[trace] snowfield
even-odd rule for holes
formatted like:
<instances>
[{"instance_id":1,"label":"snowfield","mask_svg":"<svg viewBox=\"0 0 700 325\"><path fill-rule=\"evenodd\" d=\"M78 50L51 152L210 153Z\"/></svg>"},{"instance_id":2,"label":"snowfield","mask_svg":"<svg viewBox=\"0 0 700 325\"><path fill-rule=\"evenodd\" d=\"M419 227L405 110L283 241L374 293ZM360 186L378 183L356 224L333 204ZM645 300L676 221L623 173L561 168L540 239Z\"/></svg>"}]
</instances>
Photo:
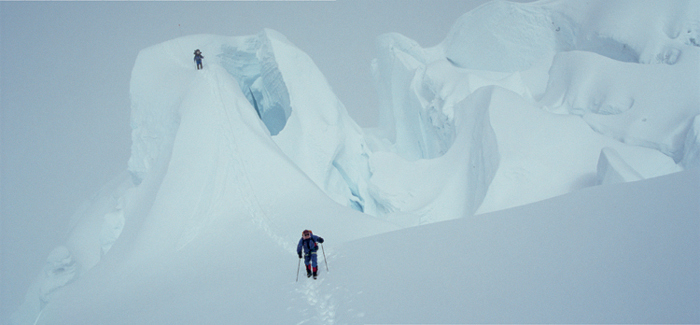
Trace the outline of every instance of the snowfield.
<instances>
[{"instance_id":1,"label":"snowfield","mask_svg":"<svg viewBox=\"0 0 700 325\"><path fill-rule=\"evenodd\" d=\"M70 238L48 256L46 265L11 320L15 324L219 324L236 323L301 324L422 323L700 323L700 199L700 3L696 1L606 1L544 0L526 4L492 1L464 14L441 43L428 49L397 33L379 36L372 68L380 98L378 128L362 129L352 120L311 58L279 32L269 29L247 36L192 35L175 39L141 50L131 73L132 149L128 169L89 200L72 218ZM326 239L318 280L296 278L296 243L305 228ZM204 70L195 70L190 53L197 47L205 55Z\"/></svg>"}]
</instances>

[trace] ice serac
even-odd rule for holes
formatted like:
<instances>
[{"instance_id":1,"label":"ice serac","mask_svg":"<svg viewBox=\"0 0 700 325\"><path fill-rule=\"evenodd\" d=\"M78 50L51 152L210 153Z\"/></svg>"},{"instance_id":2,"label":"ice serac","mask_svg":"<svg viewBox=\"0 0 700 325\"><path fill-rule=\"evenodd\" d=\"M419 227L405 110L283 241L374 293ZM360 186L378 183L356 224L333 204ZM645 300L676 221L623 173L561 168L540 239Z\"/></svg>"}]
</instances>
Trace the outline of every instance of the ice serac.
<instances>
[{"instance_id":1,"label":"ice serac","mask_svg":"<svg viewBox=\"0 0 700 325\"><path fill-rule=\"evenodd\" d=\"M411 161L440 157L448 151L455 139L454 111L456 103L464 99L473 89L469 87L469 75L460 75L445 58L441 46L425 49L414 41L400 34L392 33L379 36L376 42L378 56L373 61L372 69L379 96L379 123L380 135L392 143L392 150L402 157Z\"/></svg>"},{"instance_id":2,"label":"ice serac","mask_svg":"<svg viewBox=\"0 0 700 325\"><path fill-rule=\"evenodd\" d=\"M393 33L380 36L376 42L377 57L373 61L372 67L376 86L378 90L380 108L378 125L388 140L395 144L398 152L407 159L432 158L438 156L446 151L443 145L442 152L435 146L434 139L435 132L425 111L415 92L416 83L420 84L420 76L425 70L426 65L432 60L428 52L412 40L398 33ZM438 124L441 119L438 111L434 121Z\"/></svg>"},{"instance_id":3,"label":"ice serac","mask_svg":"<svg viewBox=\"0 0 700 325\"><path fill-rule=\"evenodd\" d=\"M485 5L461 17L445 41L432 48L425 49L413 41L399 34L383 34L377 41L378 56L373 62L373 70L380 97L380 117L379 126L390 145L386 150L394 153L375 152L371 158L373 195L380 205L380 211L396 216L400 213L406 218L423 221L434 220L429 213L431 194L449 188L437 186L424 192L409 185L413 183L429 184L431 180L426 167L458 146L478 148L480 144L473 141L456 140L457 130L464 127L455 117L463 110L486 110L495 138L492 157L499 157L495 174L485 174L483 179L489 181L479 186L469 183L470 195L482 198L480 213L542 200L596 184L596 166L602 147L612 147L627 156L628 148L640 145L640 141L623 144L611 133L596 134L581 116L559 117L540 108L551 99L553 84L568 87L567 79L557 84L558 73L552 71L543 77L537 70L548 68L560 52L576 49L579 27L576 19L567 16L559 6L566 6L567 2L552 2L550 7L497 1ZM586 51L579 52L613 62L613 66L625 64L599 54L606 53L612 57L616 45L596 40L597 45L585 44ZM458 104L484 87L492 88L493 100L486 101L473 100ZM660 175L674 171L675 163L671 160L658 159L666 165L644 175ZM405 177L397 177L402 188L392 188L387 166L401 166L390 170ZM683 109L677 116L680 120L671 119L667 124L676 127L690 113ZM491 29L475 28L493 19L502 23L500 27ZM616 102L602 109L622 112L629 108ZM640 156L658 157L660 148L651 146L655 150L640 151ZM519 58L500 62L502 56L493 54L502 50ZM692 94L683 98L689 103L696 102ZM581 70L589 69L596 64L582 64ZM489 189L485 196L474 195L483 189ZM469 209L460 209L463 216L471 213ZM493 170L485 166L476 166L477 170ZM400 172L413 169L424 172ZM657 68L664 71L667 65Z\"/></svg>"},{"instance_id":4,"label":"ice serac","mask_svg":"<svg viewBox=\"0 0 700 325\"><path fill-rule=\"evenodd\" d=\"M259 295L275 305L288 303L290 296L277 292L291 279L279 267L278 262L293 257L299 233L289 230L312 224L334 241L342 242L397 229L391 224L341 206L332 200L281 150L237 81L215 58L221 58L223 44L240 44L247 39L205 36L180 38L140 52L132 77L132 97L137 99L135 125L139 135L154 135L134 144L132 155L150 158L133 160L139 162L150 161L135 175L141 180L137 186L123 191L107 191L99 197L117 195L114 205L98 218L106 224L106 229L100 225L81 235L97 239L100 233L105 233L104 239L92 241L92 251L105 253L97 264L70 285L57 290L36 319L36 324L70 324L143 323L155 319L163 323L187 323L212 322L235 315L236 321L282 323L297 311L262 316L248 309L249 297L230 295L244 283L256 286ZM180 48L200 48L207 58L204 71L192 69L189 55L180 55ZM175 287L188 296L201 296L201 300L175 298L168 292ZM153 92L163 81L183 93ZM157 137L163 145L146 145ZM169 64L157 64L164 58L173 58ZM290 90L290 103L294 103L294 90ZM267 257L261 262L259 254L264 251ZM311 200L314 206L299 204ZM101 299L84 299L94 295Z\"/></svg>"},{"instance_id":5,"label":"ice serac","mask_svg":"<svg viewBox=\"0 0 700 325\"><path fill-rule=\"evenodd\" d=\"M700 46L697 41L700 33L700 3L694 0L648 1L622 0L617 1L594 0L585 2L569 1L559 1L543 2L542 7L550 11L557 12L564 16L574 32L573 39L574 49L596 53L618 61L648 64L675 64L687 46Z\"/></svg>"},{"instance_id":6,"label":"ice serac","mask_svg":"<svg viewBox=\"0 0 700 325\"><path fill-rule=\"evenodd\" d=\"M700 48L688 47L684 52L684 56L674 65L646 65L620 62L594 53L579 51L561 53L557 55L551 68L549 86L541 103L550 110L581 116L595 131L628 144L656 149L678 161L682 159L685 136L695 115L700 114L700 95L697 91L700 87L700 79L696 73L687 73L697 67L697 63L700 59Z\"/></svg>"},{"instance_id":7,"label":"ice serac","mask_svg":"<svg viewBox=\"0 0 700 325\"><path fill-rule=\"evenodd\" d=\"M525 71L556 56L550 72L549 87L542 104L550 107L564 107L569 113L581 115L597 132L632 145L650 147L671 156L677 162L682 159L683 141L690 122L689 117L698 113L700 83L696 71L700 58L696 40L700 27L700 4L696 1L680 1L650 3L626 0L613 2L597 0L587 2L555 1L524 4L496 1L487 3L461 16L441 45L447 59L456 66L464 68L509 72ZM641 26L629 22L643 19L646 23Z\"/></svg>"},{"instance_id":8,"label":"ice serac","mask_svg":"<svg viewBox=\"0 0 700 325\"><path fill-rule=\"evenodd\" d=\"M669 174L680 170L671 158L653 149L628 145L593 131L584 120L574 115L560 115L541 110L533 103L526 100L507 90L494 86L494 94L489 107L490 119L499 149L500 163L483 203L476 213L481 213L543 200L598 184L598 163L601 151L605 148L611 148L620 154L621 159L645 178Z\"/></svg>"},{"instance_id":9,"label":"ice serac","mask_svg":"<svg viewBox=\"0 0 700 325\"><path fill-rule=\"evenodd\" d=\"M383 136L390 145L374 152L371 157L371 192L377 203L380 214L399 224L410 225L427 223L472 215L480 205L499 164L499 151L490 122L489 105L494 84L531 99L530 84L524 81L519 73L510 73L473 70L456 67L445 57L441 45L424 50L415 42L399 34L381 35L377 41L378 56L373 62L373 70L380 97L379 136ZM433 170L447 171L448 179L441 180ZM447 211L448 202L459 202L459 208ZM448 161L460 161L450 167Z\"/></svg>"},{"instance_id":10,"label":"ice serac","mask_svg":"<svg viewBox=\"0 0 700 325\"><path fill-rule=\"evenodd\" d=\"M411 226L453 219L473 215L483 200L489 185L499 165L499 150L491 124L488 111L492 93L490 88L484 88L456 104L454 122L456 126L454 143L444 155L432 159L408 160L392 152L375 152L370 161L372 168L371 188L381 212L391 221L406 226Z\"/></svg>"},{"instance_id":11,"label":"ice serac","mask_svg":"<svg viewBox=\"0 0 700 325\"><path fill-rule=\"evenodd\" d=\"M700 5L697 1L647 2L625 0L616 2L600 1L581 3L560 1L543 5L548 8L562 13L572 25L576 32L573 40L575 52L557 54L550 70L549 86L541 104L550 109L582 116L593 129L600 133L626 143L656 149L671 157L677 162L683 160L683 143L692 118L700 112L699 78L697 72L697 63L700 59L700 49L695 41L700 30ZM629 22L644 20L642 26Z\"/></svg>"},{"instance_id":12,"label":"ice serac","mask_svg":"<svg viewBox=\"0 0 700 325\"><path fill-rule=\"evenodd\" d=\"M369 177L368 150L364 140L362 131L349 116L344 106L332 91L325 78L308 55L289 42L283 34L267 29L236 44L223 44L220 56L222 66L238 80L241 89L258 113L272 135L275 142L296 165L317 185L338 203L371 214L376 214L374 201L368 193L366 181Z\"/></svg>"},{"instance_id":13,"label":"ice serac","mask_svg":"<svg viewBox=\"0 0 700 325\"><path fill-rule=\"evenodd\" d=\"M447 59L458 67L471 69L504 72L513 72L526 70L543 58L552 57L557 51L571 48L571 36L573 32L568 24L557 13L545 9L541 6L516 3L498 0L489 2L463 15L457 21L442 44Z\"/></svg>"},{"instance_id":14,"label":"ice serac","mask_svg":"<svg viewBox=\"0 0 700 325\"><path fill-rule=\"evenodd\" d=\"M221 64L238 82L243 92L251 103L271 134L276 135L285 127L287 120L292 112L289 95L285 82L279 70L272 44L271 35L278 39L284 38L271 30L265 30L256 35L243 38L240 42L222 44L220 58Z\"/></svg>"}]
</instances>

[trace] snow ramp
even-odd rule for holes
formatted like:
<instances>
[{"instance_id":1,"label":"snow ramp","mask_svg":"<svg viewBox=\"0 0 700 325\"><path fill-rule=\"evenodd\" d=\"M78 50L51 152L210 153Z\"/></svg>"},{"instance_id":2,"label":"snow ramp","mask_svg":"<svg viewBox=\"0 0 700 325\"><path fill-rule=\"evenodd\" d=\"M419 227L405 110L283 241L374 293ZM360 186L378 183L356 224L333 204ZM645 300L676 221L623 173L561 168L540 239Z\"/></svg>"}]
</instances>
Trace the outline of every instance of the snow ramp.
<instances>
[{"instance_id":1,"label":"snow ramp","mask_svg":"<svg viewBox=\"0 0 700 325\"><path fill-rule=\"evenodd\" d=\"M583 190L532 204L482 215L409 228L340 245L329 262L332 268L325 282L316 290L331 297L325 304L331 306L336 324L463 324L510 323L533 324L556 323L562 324L627 323L700 323L700 256L697 249L700 245L700 206L692 194L700 190L700 170L695 169L643 181L612 184Z\"/></svg>"}]
</instances>

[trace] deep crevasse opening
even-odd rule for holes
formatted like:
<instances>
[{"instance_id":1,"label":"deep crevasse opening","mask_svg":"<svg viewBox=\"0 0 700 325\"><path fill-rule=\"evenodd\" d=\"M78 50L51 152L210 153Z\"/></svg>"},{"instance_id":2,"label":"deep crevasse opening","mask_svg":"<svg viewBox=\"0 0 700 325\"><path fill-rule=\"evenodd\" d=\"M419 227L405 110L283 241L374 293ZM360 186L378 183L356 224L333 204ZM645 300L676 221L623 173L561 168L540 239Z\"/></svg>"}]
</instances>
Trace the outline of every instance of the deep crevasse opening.
<instances>
[{"instance_id":1,"label":"deep crevasse opening","mask_svg":"<svg viewBox=\"0 0 700 325\"><path fill-rule=\"evenodd\" d=\"M292 111L289 94L276 61L268 39L263 32L248 39L240 45L223 44L219 56L221 66L237 80L241 89L273 137L283 130Z\"/></svg>"}]
</instances>

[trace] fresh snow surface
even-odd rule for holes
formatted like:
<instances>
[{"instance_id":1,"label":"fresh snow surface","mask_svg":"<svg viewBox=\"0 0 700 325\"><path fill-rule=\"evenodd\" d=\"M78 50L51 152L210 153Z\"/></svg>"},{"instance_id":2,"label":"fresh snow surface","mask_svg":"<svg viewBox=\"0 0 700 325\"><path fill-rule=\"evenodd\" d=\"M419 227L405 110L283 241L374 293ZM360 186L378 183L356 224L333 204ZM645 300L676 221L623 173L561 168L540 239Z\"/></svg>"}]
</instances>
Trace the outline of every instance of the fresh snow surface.
<instances>
[{"instance_id":1,"label":"fresh snow surface","mask_svg":"<svg viewBox=\"0 0 700 325\"><path fill-rule=\"evenodd\" d=\"M376 40L377 56L371 66L380 98L378 128L362 129L351 119L310 57L275 30L267 29L250 36L195 35L179 38L141 50L132 72L132 153L127 169L75 212L67 242L55 249L12 320L14 324L427 323L700 323L700 125L700 19L699 1L596 1L552 0L524 4L494 0L462 16L439 46L424 48L401 34L384 34ZM307 228L326 239L319 280L295 279L298 263L295 250L301 231ZM205 54L204 70L195 70L191 52L197 47Z\"/></svg>"}]
</instances>

